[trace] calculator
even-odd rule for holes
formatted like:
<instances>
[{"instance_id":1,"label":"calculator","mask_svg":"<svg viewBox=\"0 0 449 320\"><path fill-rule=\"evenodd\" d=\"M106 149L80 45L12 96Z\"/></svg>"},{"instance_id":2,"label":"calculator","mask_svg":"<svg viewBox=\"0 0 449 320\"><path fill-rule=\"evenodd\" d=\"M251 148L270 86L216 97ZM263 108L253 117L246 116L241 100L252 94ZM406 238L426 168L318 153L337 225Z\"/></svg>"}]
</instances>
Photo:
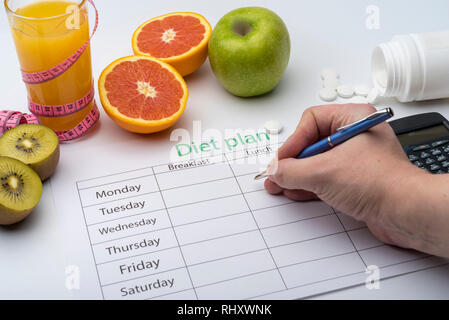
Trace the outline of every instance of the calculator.
<instances>
[{"instance_id":1,"label":"calculator","mask_svg":"<svg viewBox=\"0 0 449 320\"><path fill-rule=\"evenodd\" d=\"M416 166L426 170L434 174L444 174L449 173L449 121L439 113L434 112L415 115L396 120L389 122L397 136L402 146L410 161Z\"/></svg>"}]
</instances>

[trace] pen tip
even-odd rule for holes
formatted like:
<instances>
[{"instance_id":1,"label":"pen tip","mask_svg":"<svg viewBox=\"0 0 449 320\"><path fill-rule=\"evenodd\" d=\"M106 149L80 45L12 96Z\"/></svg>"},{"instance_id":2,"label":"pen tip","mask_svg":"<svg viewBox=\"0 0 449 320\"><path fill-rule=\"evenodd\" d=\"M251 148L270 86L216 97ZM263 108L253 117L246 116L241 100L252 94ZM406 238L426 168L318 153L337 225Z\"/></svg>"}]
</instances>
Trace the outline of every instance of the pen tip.
<instances>
[{"instance_id":1,"label":"pen tip","mask_svg":"<svg viewBox=\"0 0 449 320\"><path fill-rule=\"evenodd\" d=\"M266 178L267 178L267 173L268 172L264 171L260 173L256 176L255 176L254 180L260 180Z\"/></svg>"}]
</instances>

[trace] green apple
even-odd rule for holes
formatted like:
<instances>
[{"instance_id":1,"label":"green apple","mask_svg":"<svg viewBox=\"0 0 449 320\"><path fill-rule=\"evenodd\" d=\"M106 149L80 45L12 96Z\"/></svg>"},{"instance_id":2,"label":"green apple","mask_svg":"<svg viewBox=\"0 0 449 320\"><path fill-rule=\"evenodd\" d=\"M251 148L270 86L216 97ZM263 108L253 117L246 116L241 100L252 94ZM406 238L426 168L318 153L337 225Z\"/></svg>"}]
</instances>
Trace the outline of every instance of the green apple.
<instances>
[{"instance_id":1,"label":"green apple","mask_svg":"<svg viewBox=\"0 0 449 320\"><path fill-rule=\"evenodd\" d=\"M214 73L220 82L228 91L237 96L248 97L265 94L275 88L280 81L287 67L290 56L290 37L286 26L282 19L272 11L261 7L244 7L232 11L222 17L214 29L209 44L209 60Z\"/></svg>"}]
</instances>

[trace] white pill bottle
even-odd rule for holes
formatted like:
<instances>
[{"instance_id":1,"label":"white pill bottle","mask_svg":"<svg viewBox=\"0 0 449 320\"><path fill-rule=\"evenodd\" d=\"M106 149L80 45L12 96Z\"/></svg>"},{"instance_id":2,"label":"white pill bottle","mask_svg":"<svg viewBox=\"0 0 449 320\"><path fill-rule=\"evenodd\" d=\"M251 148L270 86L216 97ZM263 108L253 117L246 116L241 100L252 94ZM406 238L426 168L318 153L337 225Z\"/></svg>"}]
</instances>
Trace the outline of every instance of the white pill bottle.
<instances>
[{"instance_id":1,"label":"white pill bottle","mask_svg":"<svg viewBox=\"0 0 449 320\"><path fill-rule=\"evenodd\" d=\"M379 95L385 97L395 97L401 102L406 102L445 98L449 98L449 30L435 32L395 36L390 42L380 44L374 50L372 56L372 78Z\"/></svg>"}]
</instances>

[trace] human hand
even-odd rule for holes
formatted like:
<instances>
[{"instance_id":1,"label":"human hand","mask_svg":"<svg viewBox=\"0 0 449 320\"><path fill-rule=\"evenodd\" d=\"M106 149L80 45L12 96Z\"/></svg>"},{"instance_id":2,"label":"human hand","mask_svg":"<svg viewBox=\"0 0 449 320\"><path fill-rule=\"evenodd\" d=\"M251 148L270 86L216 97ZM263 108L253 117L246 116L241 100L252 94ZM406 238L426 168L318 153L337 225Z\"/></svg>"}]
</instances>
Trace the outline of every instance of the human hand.
<instances>
[{"instance_id":1,"label":"human hand","mask_svg":"<svg viewBox=\"0 0 449 320\"><path fill-rule=\"evenodd\" d=\"M369 105L332 105L312 107L305 111L295 132L278 151L278 162L274 161L268 168L269 178L264 185L270 194L282 194L296 201L304 201L320 199L336 209L360 221L364 221L373 234L383 242L407 248L412 248L433 253L441 253L430 245L425 245L419 226L427 223L425 214L410 210L405 202L410 201L408 192L415 192L409 189L410 185L424 177L433 176L425 171L417 168L410 163L390 126L385 122L358 136L351 139L327 152L305 159L294 159L304 148L336 132L337 128L353 122L373 113L376 109Z\"/></svg>"}]
</instances>

